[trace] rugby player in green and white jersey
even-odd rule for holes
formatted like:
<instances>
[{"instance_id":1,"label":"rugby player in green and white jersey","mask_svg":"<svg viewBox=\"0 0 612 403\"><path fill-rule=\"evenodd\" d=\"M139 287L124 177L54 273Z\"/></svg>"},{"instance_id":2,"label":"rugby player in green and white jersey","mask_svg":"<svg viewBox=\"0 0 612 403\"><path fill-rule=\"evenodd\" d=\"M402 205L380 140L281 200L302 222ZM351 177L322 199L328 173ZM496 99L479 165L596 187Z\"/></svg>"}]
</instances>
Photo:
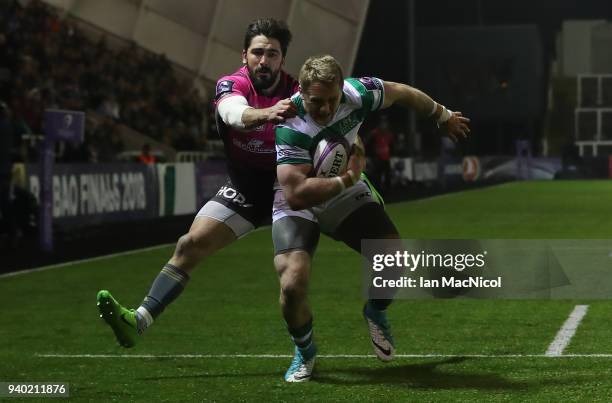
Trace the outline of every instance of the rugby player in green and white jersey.
<instances>
[{"instance_id":1,"label":"rugby player in green and white jersey","mask_svg":"<svg viewBox=\"0 0 612 403\"><path fill-rule=\"evenodd\" d=\"M295 345L295 356L284 377L287 382L302 382L310 379L316 355L316 348L313 338L312 312L308 303L307 294L312 258L321 232L343 242L360 254L362 239L400 239L400 235L373 191L360 177L365 165L364 149L358 139L358 130L369 113L395 104L415 110L418 115L434 119L452 139L467 137L469 120L457 112L451 112L421 91L408 85L384 81L377 78L344 78L340 64L331 56L310 57L302 66L299 77L300 92L291 98L298 108L298 115L276 127L277 173L279 184L275 193L273 216L274 263L280 280L280 301L284 318ZM313 164L312 152L320 138L344 137L352 147L347 171L339 176L328 178L311 176ZM379 359L387 362L394 357L395 347L385 312L392 299L369 299L363 309L374 351Z\"/></svg>"}]
</instances>

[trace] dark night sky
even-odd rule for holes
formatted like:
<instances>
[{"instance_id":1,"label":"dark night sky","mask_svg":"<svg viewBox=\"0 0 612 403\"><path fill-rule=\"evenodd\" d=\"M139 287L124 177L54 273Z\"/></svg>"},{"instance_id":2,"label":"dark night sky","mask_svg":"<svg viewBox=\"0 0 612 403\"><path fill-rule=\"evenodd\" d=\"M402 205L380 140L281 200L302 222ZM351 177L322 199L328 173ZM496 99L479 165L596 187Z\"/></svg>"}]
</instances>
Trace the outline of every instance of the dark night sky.
<instances>
[{"instance_id":1,"label":"dark night sky","mask_svg":"<svg viewBox=\"0 0 612 403\"><path fill-rule=\"evenodd\" d=\"M540 107L544 111L545 91L550 64L555 56L555 37L564 20L579 19L602 19L612 21L612 0L513 0L509 1L489 0L415 0L415 23L418 35L418 28L474 26L517 25L533 24L537 25L542 43L543 58L542 62L543 74L541 86L534 94L539 97ZM408 6L405 0L371 0L367 18L352 76L375 76L389 81L408 82ZM482 118L472 120L472 130L471 153L500 153L506 148L513 147L515 133L527 133L535 145L540 142L542 117L516 122L510 108L508 118L486 120ZM387 112L396 128L407 128L407 115L396 107ZM438 146L436 136L424 136L424 147L435 152ZM417 78L416 86L423 89L423 72ZM497 133L494 141L487 133ZM421 121L420 131L428 130ZM416 58L417 71L422 71L419 67L419 59ZM451 66L454 61L450 56L448 62ZM375 118L366 124L373 125ZM417 37L419 41L427 38ZM498 45L503 48L504 43Z\"/></svg>"},{"instance_id":2,"label":"dark night sky","mask_svg":"<svg viewBox=\"0 0 612 403\"><path fill-rule=\"evenodd\" d=\"M603 19L612 20L612 0L514 0L510 1L488 0L415 0L415 21L418 27L475 25L536 24L540 29L545 51L550 58L554 52L554 43L555 33L560 29L562 21L568 19ZM406 81L406 69L407 7L406 2L401 0L371 0L368 15L355 65L354 75L376 75L391 80Z\"/></svg>"}]
</instances>

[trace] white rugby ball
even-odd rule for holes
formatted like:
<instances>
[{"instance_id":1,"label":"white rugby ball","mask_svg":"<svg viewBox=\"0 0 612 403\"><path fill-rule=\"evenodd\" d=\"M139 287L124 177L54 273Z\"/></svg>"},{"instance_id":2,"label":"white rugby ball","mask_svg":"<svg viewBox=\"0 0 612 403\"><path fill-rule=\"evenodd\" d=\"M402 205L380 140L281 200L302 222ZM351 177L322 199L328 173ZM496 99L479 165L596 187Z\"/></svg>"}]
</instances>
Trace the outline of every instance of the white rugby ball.
<instances>
[{"instance_id":1,"label":"white rugby ball","mask_svg":"<svg viewBox=\"0 0 612 403\"><path fill-rule=\"evenodd\" d=\"M313 156L313 175L317 177L333 177L343 174L346 170L350 153L350 148L348 143L345 138L331 138L329 139L321 139L317 144Z\"/></svg>"}]
</instances>

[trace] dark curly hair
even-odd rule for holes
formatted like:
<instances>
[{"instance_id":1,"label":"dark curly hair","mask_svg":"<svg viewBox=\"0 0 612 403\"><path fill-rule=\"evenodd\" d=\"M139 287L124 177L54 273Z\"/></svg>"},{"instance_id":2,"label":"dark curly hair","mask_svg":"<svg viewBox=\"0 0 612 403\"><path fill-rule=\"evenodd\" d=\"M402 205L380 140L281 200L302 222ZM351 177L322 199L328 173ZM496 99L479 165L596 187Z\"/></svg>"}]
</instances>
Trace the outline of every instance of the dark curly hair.
<instances>
[{"instance_id":1,"label":"dark curly hair","mask_svg":"<svg viewBox=\"0 0 612 403\"><path fill-rule=\"evenodd\" d=\"M287 25L284 21L281 21L270 18L266 18L264 19L259 19L251 22L247 28L244 39L244 50L248 49L253 38L259 35L261 35L278 40L280 44L283 57L286 56L288 46L292 38L292 35Z\"/></svg>"}]
</instances>

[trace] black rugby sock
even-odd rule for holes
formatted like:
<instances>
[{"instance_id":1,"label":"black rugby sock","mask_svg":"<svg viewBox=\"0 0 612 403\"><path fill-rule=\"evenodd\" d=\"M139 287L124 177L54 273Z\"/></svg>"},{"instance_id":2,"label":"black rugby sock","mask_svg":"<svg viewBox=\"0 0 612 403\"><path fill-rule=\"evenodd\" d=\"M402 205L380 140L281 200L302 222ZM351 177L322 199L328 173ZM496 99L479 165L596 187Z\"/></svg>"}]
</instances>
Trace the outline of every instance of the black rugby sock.
<instances>
[{"instance_id":1,"label":"black rugby sock","mask_svg":"<svg viewBox=\"0 0 612 403\"><path fill-rule=\"evenodd\" d=\"M302 351L308 350L312 343L313 335L313 322L312 317L307 323L299 328L295 329L288 329L289 332L296 346Z\"/></svg>"},{"instance_id":2,"label":"black rugby sock","mask_svg":"<svg viewBox=\"0 0 612 403\"><path fill-rule=\"evenodd\" d=\"M190 278L188 274L175 266L170 264L166 264L154 281L149 292L138 309L137 312L139 330L143 330L151 324L163 311L172 302L181 294Z\"/></svg>"}]
</instances>

